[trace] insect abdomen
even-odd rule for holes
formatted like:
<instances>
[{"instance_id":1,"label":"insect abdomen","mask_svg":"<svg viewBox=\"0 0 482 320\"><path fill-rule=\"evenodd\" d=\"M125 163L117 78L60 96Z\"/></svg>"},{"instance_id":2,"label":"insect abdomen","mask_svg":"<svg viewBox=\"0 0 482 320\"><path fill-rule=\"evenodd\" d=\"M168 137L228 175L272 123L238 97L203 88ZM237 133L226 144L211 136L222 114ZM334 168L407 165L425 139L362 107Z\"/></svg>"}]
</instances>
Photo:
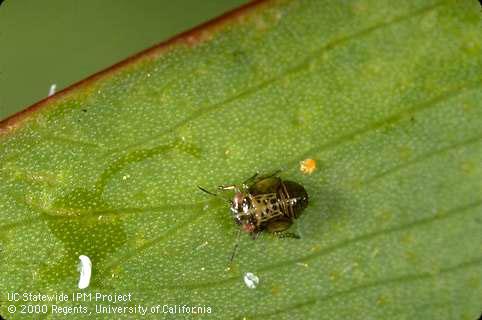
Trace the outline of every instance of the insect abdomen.
<instances>
[{"instance_id":1,"label":"insect abdomen","mask_svg":"<svg viewBox=\"0 0 482 320\"><path fill-rule=\"evenodd\" d=\"M253 197L254 203L253 214L256 218L259 225L272 219L278 217L286 215L282 210L283 208L281 204L277 193L272 193L268 194L258 195Z\"/></svg>"},{"instance_id":2,"label":"insect abdomen","mask_svg":"<svg viewBox=\"0 0 482 320\"><path fill-rule=\"evenodd\" d=\"M281 202L284 207L282 211L287 217L292 218L298 218L301 214L303 210L307 207L308 201L308 195L304 187L297 183L290 181L283 181L280 186L279 195Z\"/></svg>"}]
</instances>

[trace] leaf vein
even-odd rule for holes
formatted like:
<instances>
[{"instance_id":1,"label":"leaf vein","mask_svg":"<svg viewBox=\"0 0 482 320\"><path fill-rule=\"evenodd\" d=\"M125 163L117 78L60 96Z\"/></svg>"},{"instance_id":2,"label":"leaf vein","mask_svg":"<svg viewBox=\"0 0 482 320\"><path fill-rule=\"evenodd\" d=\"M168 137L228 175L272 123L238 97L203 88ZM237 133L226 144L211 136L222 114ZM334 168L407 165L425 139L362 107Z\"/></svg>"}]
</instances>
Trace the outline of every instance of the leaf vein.
<instances>
[{"instance_id":1,"label":"leaf vein","mask_svg":"<svg viewBox=\"0 0 482 320\"><path fill-rule=\"evenodd\" d=\"M437 273L421 272L423 273L403 275L398 277L384 279L364 284L330 294L320 298L316 297L312 297L303 302L299 302L283 308L268 313L251 315L247 318L263 318L289 312L293 310L313 305L320 302L324 302L358 292L373 288L395 285L430 279L443 275L452 273L469 268L471 268L482 264L482 257L477 258L461 263L451 267L440 269Z\"/></svg>"},{"instance_id":2,"label":"leaf vein","mask_svg":"<svg viewBox=\"0 0 482 320\"><path fill-rule=\"evenodd\" d=\"M296 259L288 260L264 266L257 270L258 273L269 271L302 262L305 262L317 258L319 258L356 243L370 240L382 235L385 235L400 231L409 230L409 229L425 225L454 216L461 214L467 214L472 209L482 206L482 199L479 200L466 205L457 207L442 213L423 219L418 220L413 222L398 226L368 233L352 238L346 240L313 253ZM185 284L186 285L179 284L175 286L165 288L174 289L184 289L207 288L221 285L238 280L239 278L231 277L220 280L208 282Z\"/></svg>"},{"instance_id":3,"label":"leaf vein","mask_svg":"<svg viewBox=\"0 0 482 320\"><path fill-rule=\"evenodd\" d=\"M328 142L315 145L294 159L286 163L285 166L291 168L298 166L299 162L299 159L304 159L313 155L314 153L326 151L339 145L345 143L355 140L355 138L359 137L368 133L396 123L403 119L403 118L437 106L440 102L460 95L473 89L479 88L482 82L478 81L474 83L465 83L467 84L457 86L448 90L442 94L426 101L403 110L379 121L370 124L366 126Z\"/></svg>"},{"instance_id":4,"label":"leaf vein","mask_svg":"<svg viewBox=\"0 0 482 320\"><path fill-rule=\"evenodd\" d=\"M464 148L470 145L478 143L482 141L482 135L478 135L478 136L462 141L456 143L437 150L433 150L430 152L421 155L409 161L404 162L385 171L373 176L362 182L362 184L367 185L372 183L377 180L378 180L402 170L412 165L428 160L432 158L443 154L460 148Z\"/></svg>"},{"instance_id":5,"label":"leaf vein","mask_svg":"<svg viewBox=\"0 0 482 320\"><path fill-rule=\"evenodd\" d=\"M129 150L138 147L151 141L156 140L165 135L173 132L177 129L196 119L206 114L217 110L221 110L232 102L256 93L272 84L282 80L301 71L308 69L313 60L320 59L322 53L336 48L344 44L383 28L399 23L417 16L425 14L446 3L446 1L442 1L431 5L388 20L377 23L372 26L350 35L338 37L315 50L300 63L280 74L262 82L239 93L220 102L203 108L198 110L191 115L163 131L151 136L128 145L121 148L108 150L114 152L120 150Z\"/></svg>"}]
</instances>

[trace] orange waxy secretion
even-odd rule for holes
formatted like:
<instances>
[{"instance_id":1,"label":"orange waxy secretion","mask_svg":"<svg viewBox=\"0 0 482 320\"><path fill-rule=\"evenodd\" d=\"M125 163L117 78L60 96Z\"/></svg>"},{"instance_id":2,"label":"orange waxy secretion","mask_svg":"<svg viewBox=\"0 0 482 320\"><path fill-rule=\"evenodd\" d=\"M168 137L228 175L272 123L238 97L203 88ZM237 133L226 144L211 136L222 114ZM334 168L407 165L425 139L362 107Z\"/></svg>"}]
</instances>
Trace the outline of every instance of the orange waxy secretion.
<instances>
[{"instance_id":1,"label":"orange waxy secretion","mask_svg":"<svg viewBox=\"0 0 482 320\"><path fill-rule=\"evenodd\" d=\"M300 162L300 171L301 171L305 174L309 174L313 173L316 169L316 161L312 159L308 158Z\"/></svg>"}]
</instances>

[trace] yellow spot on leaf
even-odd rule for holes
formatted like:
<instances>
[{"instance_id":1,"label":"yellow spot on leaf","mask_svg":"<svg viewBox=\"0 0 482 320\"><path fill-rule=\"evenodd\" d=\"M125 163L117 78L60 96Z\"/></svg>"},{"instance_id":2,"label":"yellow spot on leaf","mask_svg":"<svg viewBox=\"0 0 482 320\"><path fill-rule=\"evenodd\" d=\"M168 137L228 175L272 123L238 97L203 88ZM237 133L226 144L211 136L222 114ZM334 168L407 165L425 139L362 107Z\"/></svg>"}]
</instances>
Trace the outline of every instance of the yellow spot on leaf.
<instances>
[{"instance_id":1,"label":"yellow spot on leaf","mask_svg":"<svg viewBox=\"0 0 482 320\"><path fill-rule=\"evenodd\" d=\"M376 300L377 305L383 305L388 303L387 298L382 295L380 295L377 300L377 302Z\"/></svg>"},{"instance_id":2,"label":"yellow spot on leaf","mask_svg":"<svg viewBox=\"0 0 482 320\"><path fill-rule=\"evenodd\" d=\"M333 281L337 280L339 277L339 273L335 272L331 272L329 276L330 280Z\"/></svg>"},{"instance_id":3,"label":"yellow spot on leaf","mask_svg":"<svg viewBox=\"0 0 482 320\"><path fill-rule=\"evenodd\" d=\"M463 161L461 164L461 169L463 174L466 175L471 175L475 173L477 167L473 162L469 161Z\"/></svg>"},{"instance_id":4,"label":"yellow spot on leaf","mask_svg":"<svg viewBox=\"0 0 482 320\"><path fill-rule=\"evenodd\" d=\"M281 288L277 286L275 286L271 288L271 291L272 295L277 295L281 292Z\"/></svg>"},{"instance_id":5,"label":"yellow spot on leaf","mask_svg":"<svg viewBox=\"0 0 482 320\"><path fill-rule=\"evenodd\" d=\"M301 171L305 174L312 174L316 169L316 161L312 159L308 158L300 162L300 171Z\"/></svg>"}]
</instances>

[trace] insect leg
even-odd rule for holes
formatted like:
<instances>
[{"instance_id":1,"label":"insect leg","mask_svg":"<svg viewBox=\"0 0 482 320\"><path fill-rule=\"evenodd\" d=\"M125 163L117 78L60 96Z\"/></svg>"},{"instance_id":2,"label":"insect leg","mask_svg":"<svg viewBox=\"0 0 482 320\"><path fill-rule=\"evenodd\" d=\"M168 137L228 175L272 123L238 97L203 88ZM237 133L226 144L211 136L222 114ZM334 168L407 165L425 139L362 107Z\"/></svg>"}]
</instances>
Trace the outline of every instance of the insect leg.
<instances>
[{"instance_id":1,"label":"insect leg","mask_svg":"<svg viewBox=\"0 0 482 320\"><path fill-rule=\"evenodd\" d=\"M259 174L259 172L256 172L255 174L243 182L243 186L246 190L248 187L248 183L249 183L255 180L256 178Z\"/></svg>"},{"instance_id":2,"label":"insect leg","mask_svg":"<svg viewBox=\"0 0 482 320\"><path fill-rule=\"evenodd\" d=\"M225 201L229 203L231 203L231 201L227 199L226 199L218 194L212 192L207 190L204 188L200 186L198 186L199 189L204 192L210 195L220 198Z\"/></svg>"},{"instance_id":3,"label":"insect leg","mask_svg":"<svg viewBox=\"0 0 482 320\"><path fill-rule=\"evenodd\" d=\"M274 232L273 235L280 239L285 238L301 239L300 238L300 236L294 233L290 232Z\"/></svg>"},{"instance_id":4,"label":"insect leg","mask_svg":"<svg viewBox=\"0 0 482 320\"><path fill-rule=\"evenodd\" d=\"M202 191L210 195L218 197L217 196L219 195L217 194L207 190L204 188L198 185L198 188Z\"/></svg>"},{"instance_id":5,"label":"insect leg","mask_svg":"<svg viewBox=\"0 0 482 320\"><path fill-rule=\"evenodd\" d=\"M239 245L240 236L241 232L241 229L238 229L238 232L237 232L235 245L234 245L232 254L229 261L229 268L228 266L229 270L231 266L236 253L237 249Z\"/></svg>"},{"instance_id":6,"label":"insect leg","mask_svg":"<svg viewBox=\"0 0 482 320\"><path fill-rule=\"evenodd\" d=\"M278 169L272 173L268 174L264 176L261 177L264 179L268 178L278 175L282 170L280 169Z\"/></svg>"},{"instance_id":7,"label":"insect leg","mask_svg":"<svg viewBox=\"0 0 482 320\"><path fill-rule=\"evenodd\" d=\"M234 190L236 192L240 192L239 187L236 185L221 185L223 186L218 186L218 190L223 191L230 190Z\"/></svg>"},{"instance_id":8,"label":"insect leg","mask_svg":"<svg viewBox=\"0 0 482 320\"><path fill-rule=\"evenodd\" d=\"M255 240L260 236L261 232L259 231L255 232L253 232L252 235L252 239Z\"/></svg>"}]
</instances>

